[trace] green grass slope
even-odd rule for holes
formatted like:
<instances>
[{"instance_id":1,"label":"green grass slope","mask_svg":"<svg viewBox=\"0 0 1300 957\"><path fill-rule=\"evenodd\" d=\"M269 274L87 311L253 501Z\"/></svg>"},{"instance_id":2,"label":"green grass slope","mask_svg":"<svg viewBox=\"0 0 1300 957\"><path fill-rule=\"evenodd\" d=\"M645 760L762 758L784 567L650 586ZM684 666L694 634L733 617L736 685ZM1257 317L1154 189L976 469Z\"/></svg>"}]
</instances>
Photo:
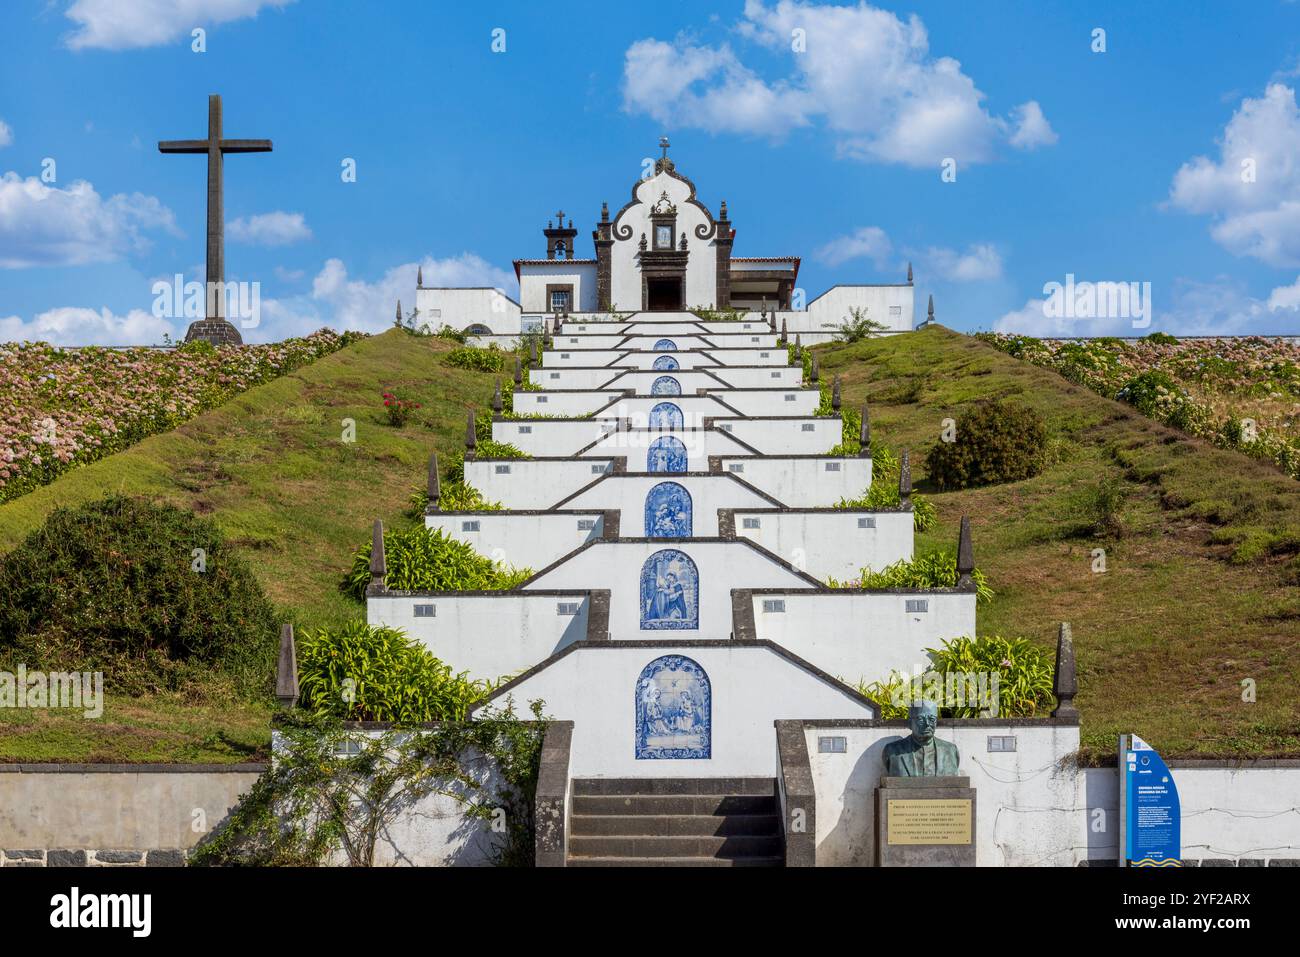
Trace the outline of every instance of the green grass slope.
<instances>
[{"instance_id":1,"label":"green grass slope","mask_svg":"<svg viewBox=\"0 0 1300 957\"><path fill-rule=\"evenodd\" d=\"M254 389L168 433L148 438L130 449L64 475L51 484L0 507L0 550L7 551L42 522L53 508L94 499L112 491L155 498L210 515L243 552L272 601L299 627L319 626L363 613L363 609L340 592L337 585L374 519L396 520L406 508L412 486L422 481L430 451L448 454L462 447L466 409L489 402L494 376L446 367L439 358L455 344L393 330L355 344L273 382ZM218 700L110 697L99 721L52 711L0 710L0 760L235 761L266 753L271 706ZM424 405L403 428L390 427L379 396L386 388ZM355 443L341 442L344 418L355 420Z\"/></svg>"},{"instance_id":2,"label":"green grass slope","mask_svg":"<svg viewBox=\"0 0 1300 957\"><path fill-rule=\"evenodd\" d=\"M1113 755L1117 733L1135 732L1169 755L1300 755L1300 484L1268 465L1181 434L1041 368L1011 358L976 340L936 326L912 334L817 349L823 376L841 375L845 404L869 403L874 438L896 449L911 448L918 491L928 492L923 453L937 440L944 418L960 419L963 406L983 398L1007 398L1042 412L1053 434L1052 465L1032 480L931 496L942 518L938 528L918 538L918 547L955 544L959 516L971 516L976 558L998 595L978 612L979 632L1023 635L1051 648L1058 620L1071 621L1078 656L1084 751L1089 758ZM1084 531L1079 494L1109 476L1120 480L1126 531L1118 540L1097 540ZM1095 548L1105 548L1106 572L1093 572ZM1242 700L1253 683L1255 701Z\"/></svg>"}]
</instances>

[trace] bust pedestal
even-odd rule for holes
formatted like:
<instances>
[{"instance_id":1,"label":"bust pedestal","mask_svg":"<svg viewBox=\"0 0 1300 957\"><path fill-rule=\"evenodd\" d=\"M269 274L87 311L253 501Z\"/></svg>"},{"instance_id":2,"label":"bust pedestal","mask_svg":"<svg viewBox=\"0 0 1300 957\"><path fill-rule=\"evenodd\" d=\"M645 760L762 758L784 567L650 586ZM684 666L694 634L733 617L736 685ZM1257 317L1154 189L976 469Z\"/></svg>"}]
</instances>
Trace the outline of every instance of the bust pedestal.
<instances>
[{"instance_id":1,"label":"bust pedestal","mask_svg":"<svg viewBox=\"0 0 1300 957\"><path fill-rule=\"evenodd\" d=\"M969 778L964 776L940 777L899 777L883 776L876 790L876 862L878 866L976 866L975 789L969 787Z\"/></svg>"}]
</instances>

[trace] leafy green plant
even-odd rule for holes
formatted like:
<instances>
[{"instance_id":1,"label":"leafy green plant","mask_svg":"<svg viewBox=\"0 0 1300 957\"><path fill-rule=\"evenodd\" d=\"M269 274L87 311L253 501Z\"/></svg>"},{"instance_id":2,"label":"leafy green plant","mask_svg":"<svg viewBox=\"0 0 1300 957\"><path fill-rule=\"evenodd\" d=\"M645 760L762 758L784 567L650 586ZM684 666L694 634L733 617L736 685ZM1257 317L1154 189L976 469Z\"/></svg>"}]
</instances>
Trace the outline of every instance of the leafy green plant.
<instances>
[{"instance_id":1,"label":"leafy green plant","mask_svg":"<svg viewBox=\"0 0 1300 957\"><path fill-rule=\"evenodd\" d=\"M871 446L872 470L872 483L863 495L854 499L841 499L833 507L841 509L892 509L900 506L901 498L898 483L901 464L899 457L889 448L874 441ZM911 497L915 530L926 531L938 523L937 509L929 499L922 495L914 493Z\"/></svg>"},{"instance_id":2,"label":"leafy green plant","mask_svg":"<svg viewBox=\"0 0 1300 957\"><path fill-rule=\"evenodd\" d=\"M885 679L857 685L860 693L876 702L881 709L881 717L890 720L906 719L911 701L938 697L936 691L941 687L945 693L953 682L947 676L988 676L985 687L991 690L993 675L997 678L999 717L1032 717L1048 709L1054 701L1052 658L1025 638L1005 638L999 635L964 637L942 642L942 648L925 649L933 662L930 671L919 679L894 671ZM968 700L961 705L945 696L939 703L941 716L952 718L981 717L981 703Z\"/></svg>"},{"instance_id":3,"label":"leafy green plant","mask_svg":"<svg viewBox=\"0 0 1300 957\"><path fill-rule=\"evenodd\" d=\"M123 496L53 510L42 526L0 560L0 658L32 668L103 671L111 688L134 693L176 689L189 677L206 677L214 670L233 676L240 693L263 694L270 690L279 626L277 615L246 562L238 557L214 522L173 506Z\"/></svg>"},{"instance_id":4,"label":"leafy green plant","mask_svg":"<svg viewBox=\"0 0 1300 957\"><path fill-rule=\"evenodd\" d=\"M495 864L507 866L531 866L535 844L534 806L545 727L542 701L533 701L531 722L518 718L509 702L503 710L483 709L473 720L411 730L399 725L367 734L349 727L333 716L292 711L279 722L280 742L273 767L260 777L225 820L192 852L191 866L319 866L341 858L350 866L374 866L377 842L399 818L426 797L442 796L458 802L467 820L493 822L503 817L507 828L491 847ZM484 765L495 768L501 785L488 788Z\"/></svg>"},{"instance_id":5,"label":"leafy green plant","mask_svg":"<svg viewBox=\"0 0 1300 957\"><path fill-rule=\"evenodd\" d=\"M305 632L297 646L301 708L347 720L395 722L413 724L441 720L467 720L470 708L485 700L495 687L491 681L471 680L466 672L456 673L415 640L397 629L352 621L340 626Z\"/></svg>"},{"instance_id":6,"label":"leafy green plant","mask_svg":"<svg viewBox=\"0 0 1300 957\"><path fill-rule=\"evenodd\" d=\"M860 307L850 307L850 314L837 324L830 323L824 324L825 328L835 329L838 340L847 343L856 343L886 329L886 325L867 317L867 309Z\"/></svg>"},{"instance_id":7,"label":"leafy green plant","mask_svg":"<svg viewBox=\"0 0 1300 957\"><path fill-rule=\"evenodd\" d=\"M505 507L500 503L486 501L479 490L462 482L445 482L440 486L439 510L448 512L463 511L500 511ZM426 514L429 506L429 496L427 486L412 486L411 493L408 498L409 506L407 513L409 517L422 521Z\"/></svg>"},{"instance_id":8,"label":"leafy green plant","mask_svg":"<svg viewBox=\"0 0 1300 957\"><path fill-rule=\"evenodd\" d=\"M955 551L936 549L907 560L901 560L878 571L863 567L859 580L841 583L833 579L828 580L829 587L873 589L907 589L954 588L959 580ZM972 573L972 579L976 586L977 600L984 603L995 595L982 572L977 567Z\"/></svg>"},{"instance_id":9,"label":"leafy green plant","mask_svg":"<svg viewBox=\"0 0 1300 957\"><path fill-rule=\"evenodd\" d=\"M1082 486L1070 498L1071 507L1080 517L1085 532L1101 537L1118 538L1124 534L1123 508L1126 503L1122 481L1115 476L1108 476L1095 483Z\"/></svg>"},{"instance_id":10,"label":"leafy green plant","mask_svg":"<svg viewBox=\"0 0 1300 957\"><path fill-rule=\"evenodd\" d=\"M468 544L453 538L440 529L430 530L421 524L405 530L385 529L384 536L386 568L385 584L389 589L407 591L507 590L516 587L532 575L532 570L503 566L479 554ZM343 584L343 591L362 602L370 580L371 545L367 543L356 550L352 567Z\"/></svg>"},{"instance_id":11,"label":"leafy green plant","mask_svg":"<svg viewBox=\"0 0 1300 957\"><path fill-rule=\"evenodd\" d=\"M468 346L451 350L443 357L442 362L448 366L478 372L500 372L505 369L506 353L492 344L487 349L473 348Z\"/></svg>"},{"instance_id":12,"label":"leafy green plant","mask_svg":"<svg viewBox=\"0 0 1300 957\"><path fill-rule=\"evenodd\" d=\"M1027 406L999 401L980 402L959 418L954 442L937 441L927 454L926 465L930 480L941 490L958 489L1028 478L1040 473L1044 467L1047 444L1047 430L1041 415Z\"/></svg>"}]
</instances>

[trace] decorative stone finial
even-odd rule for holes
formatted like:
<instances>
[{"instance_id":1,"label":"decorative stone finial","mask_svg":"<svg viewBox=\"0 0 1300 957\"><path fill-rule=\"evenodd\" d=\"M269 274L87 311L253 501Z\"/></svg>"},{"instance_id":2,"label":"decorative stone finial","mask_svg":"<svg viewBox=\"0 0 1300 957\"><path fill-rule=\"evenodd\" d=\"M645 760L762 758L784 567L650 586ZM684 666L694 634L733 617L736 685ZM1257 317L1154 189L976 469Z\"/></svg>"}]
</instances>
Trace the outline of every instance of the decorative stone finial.
<instances>
[{"instance_id":1,"label":"decorative stone finial","mask_svg":"<svg viewBox=\"0 0 1300 957\"><path fill-rule=\"evenodd\" d=\"M728 217L728 208L725 199L720 202L720 214L719 219L725 221Z\"/></svg>"},{"instance_id":2,"label":"decorative stone finial","mask_svg":"<svg viewBox=\"0 0 1300 957\"><path fill-rule=\"evenodd\" d=\"M818 357L814 354L811 361L810 379L811 383L815 384L819 382L819 368Z\"/></svg>"},{"instance_id":3,"label":"decorative stone finial","mask_svg":"<svg viewBox=\"0 0 1300 957\"><path fill-rule=\"evenodd\" d=\"M1069 623L1061 621L1059 628L1055 664L1054 693L1057 699L1057 707L1051 713L1052 718L1079 719L1079 712L1072 702L1078 691L1075 656L1072 639L1072 631Z\"/></svg>"},{"instance_id":4,"label":"decorative stone finial","mask_svg":"<svg viewBox=\"0 0 1300 957\"><path fill-rule=\"evenodd\" d=\"M431 510L438 510L440 503L440 479L437 455L436 451L431 454L428 466L427 479L428 505Z\"/></svg>"},{"instance_id":5,"label":"decorative stone finial","mask_svg":"<svg viewBox=\"0 0 1300 957\"><path fill-rule=\"evenodd\" d=\"M530 341L530 366L537 366L539 361L538 343L535 337Z\"/></svg>"},{"instance_id":6,"label":"decorative stone finial","mask_svg":"<svg viewBox=\"0 0 1300 957\"><path fill-rule=\"evenodd\" d=\"M833 411L838 412L841 407L841 392L840 377L838 374L834 376L832 386L832 407Z\"/></svg>"},{"instance_id":7,"label":"decorative stone finial","mask_svg":"<svg viewBox=\"0 0 1300 957\"><path fill-rule=\"evenodd\" d=\"M970 588L974 587L972 575L974 568L973 548L969 520L968 516L962 516L960 527L957 560L958 588Z\"/></svg>"},{"instance_id":8,"label":"decorative stone finial","mask_svg":"<svg viewBox=\"0 0 1300 957\"><path fill-rule=\"evenodd\" d=\"M514 381L516 385L522 385L523 380L522 373L522 363L520 358L516 354L514 361Z\"/></svg>"},{"instance_id":9,"label":"decorative stone finial","mask_svg":"<svg viewBox=\"0 0 1300 957\"><path fill-rule=\"evenodd\" d=\"M643 252L647 250L647 241L646 234L643 232L640 237L639 244L639 249Z\"/></svg>"},{"instance_id":10,"label":"decorative stone finial","mask_svg":"<svg viewBox=\"0 0 1300 957\"><path fill-rule=\"evenodd\" d=\"M868 406L864 403L862 407L859 432L860 456L865 457L870 457L870 429L868 413Z\"/></svg>"},{"instance_id":11,"label":"decorative stone finial","mask_svg":"<svg viewBox=\"0 0 1300 957\"><path fill-rule=\"evenodd\" d=\"M403 318L401 304L399 299L396 305L396 324L401 326Z\"/></svg>"},{"instance_id":12,"label":"decorative stone finial","mask_svg":"<svg viewBox=\"0 0 1300 957\"><path fill-rule=\"evenodd\" d=\"M607 202L603 201L601 205L601 220L604 222L608 222L609 218L609 211Z\"/></svg>"},{"instance_id":13,"label":"decorative stone finial","mask_svg":"<svg viewBox=\"0 0 1300 957\"><path fill-rule=\"evenodd\" d=\"M687 237L685 232L683 231L680 239L679 248L682 251L686 251L688 247L687 244Z\"/></svg>"},{"instance_id":14,"label":"decorative stone finial","mask_svg":"<svg viewBox=\"0 0 1300 957\"><path fill-rule=\"evenodd\" d=\"M492 407L495 413L501 413L503 410L503 401L500 378L498 377L495 382L495 387L492 402Z\"/></svg>"},{"instance_id":15,"label":"decorative stone finial","mask_svg":"<svg viewBox=\"0 0 1300 957\"><path fill-rule=\"evenodd\" d=\"M910 286L913 282L913 273L912 266L911 262L908 262L907 269L907 282Z\"/></svg>"},{"instance_id":16,"label":"decorative stone finial","mask_svg":"<svg viewBox=\"0 0 1300 957\"><path fill-rule=\"evenodd\" d=\"M372 535L372 551L370 565L371 579L370 586L382 590L386 587L386 561L384 541L384 533L382 521L377 519L374 523Z\"/></svg>"},{"instance_id":17,"label":"decorative stone finial","mask_svg":"<svg viewBox=\"0 0 1300 957\"><path fill-rule=\"evenodd\" d=\"M466 451L465 458L472 458L476 448L476 433L475 410L471 407L467 412L467 422L465 440Z\"/></svg>"},{"instance_id":18,"label":"decorative stone finial","mask_svg":"<svg viewBox=\"0 0 1300 957\"><path fill-rule=\"evenodd\" d=\"M927 323L933 323L934 319L934 304L933 295L931 294L928 298Z\"/></svg>"},{"instance_id":19,"label":"decorative stone finial","mask_svg":"<svg viewBox=\"0 0 1300 957\"><path fill-rule=\"evenodd\" d=\"M782 317L781 325L780 344L782 345L786 345L788 341L788 334L787 321L786 317ZM773 313L773 317L775 320L775 316Z\"/></svg>"},{"instance_id":20,"label":"decorative stone finial","mask_svg":"<svg viewBox=\"0 0 1300 957\"><path fill-rule=\"evenodd\" d=\"M285 622L282 626L277 664L275 695L281 706L287 709L293 709L298 699L299 693L293 625Z\"/></svg>"},{"instance_id":21,"label":"decorative stone finial","mask_svg":"<svg viewBox=\"0 0 1300 957\"><path fill-rule=\"evenodd\" d=\"M417 267L417 288L423 288L422 265Z\"/></svg>"},{"instance_id":22,"label":"decorative stone finial","mask_svg":"<svg viewBox=\"0 0 1300 957\"><path fill-rule=\"evenodd\" d=\"M900 507L906 508L911 506L910 498L912 491L912 481L910 463L910 450L903 450L900 457L899 486Z\"/></svg>"}]
</instances>

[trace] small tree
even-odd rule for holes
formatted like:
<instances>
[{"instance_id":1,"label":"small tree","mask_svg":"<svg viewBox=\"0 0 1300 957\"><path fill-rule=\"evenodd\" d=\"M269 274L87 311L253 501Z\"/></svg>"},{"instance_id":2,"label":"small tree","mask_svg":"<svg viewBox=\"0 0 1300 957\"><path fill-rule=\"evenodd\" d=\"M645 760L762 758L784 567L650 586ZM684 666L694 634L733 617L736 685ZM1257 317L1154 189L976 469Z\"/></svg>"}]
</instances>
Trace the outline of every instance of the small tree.
<instances>
[{"instance_id":1,"label":"small tree","mask_svg":"<svg viewBox=\"0 0 1300 957\"><path fill-rule=\"evenodd\" d=\"M848 343L855 343L885 330L887 326L867 317L867 309L862 307L851 307L849 316L844 318L839 324L824 324L825 328L835 329L839 340Z\"/></svg>"}]
</instances>

